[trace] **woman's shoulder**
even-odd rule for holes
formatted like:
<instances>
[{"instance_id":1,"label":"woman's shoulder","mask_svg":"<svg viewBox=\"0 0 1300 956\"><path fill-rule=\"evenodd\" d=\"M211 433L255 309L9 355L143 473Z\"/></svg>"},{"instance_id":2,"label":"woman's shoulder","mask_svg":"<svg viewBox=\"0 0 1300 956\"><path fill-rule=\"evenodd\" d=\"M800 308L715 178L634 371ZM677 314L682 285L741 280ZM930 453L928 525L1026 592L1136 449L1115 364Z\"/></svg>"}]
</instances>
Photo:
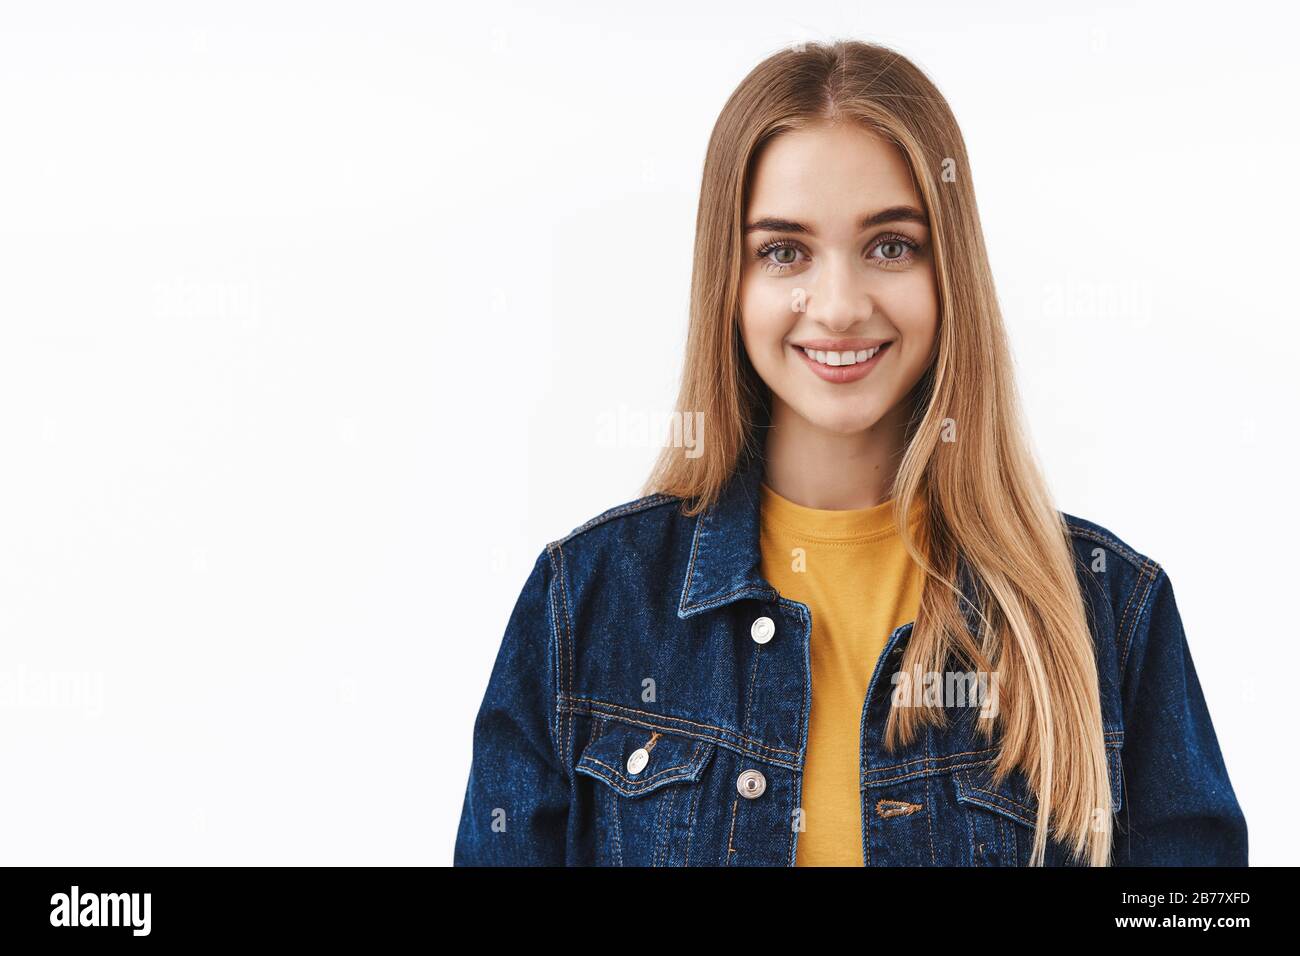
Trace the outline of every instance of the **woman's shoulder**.
<instances>
[{"instance_id":1,"label":"woman's shoulder","mask_svg":"<svg viewBox=\"0 0 1300 956\"><path fill-rule=\"evenodd\" d=\"M1069 532L1076 562L1076 576L1084 583L1085 595L1091 598L1101 596L1107 605L1121 646L1127 646L1136 627L1143 618L1167 576L1162 565L1105 525L1079 516L1060 512Z\"/></svg>"},{"instance_id":2,"label":"woman's shoulder","mask_svg":"<svg viewBox=\"0 0 1300 956\"><path fill-rule=\"evenodd\" d=\"M1062 511L1061 515L1077 547L1081 544L1085 548L1102 548L1136 568L1151 567L1160 568L1160 564L1155 562L1103 524Z\"/></svg>"},{"instance_id":3,"label":"woman's shoulder","mask_svg":"<svg viewBox=\"0 0 1300 956\"><path fill-rule=\"evenodd\" d=\"M677 496L662 494L651 494L620 503L605 509L575 527L567 534L549 543L548 547L563 547L576 543L580 538L586 541L594 541L611 534L615 534L632 526L642 529L658 524L663 525L672 521L682 499Z\"/></svg>"},{"instance_id":4,"label":"woman's shoulder","mask_svg":"<svg viewBox=\"0 0 1300 956\"><path fill-rule=\"evenodd\" d=\"M1161 570L1159 563L1134 547L1129 542L1107 527L1095 521L1064 512L1060 512L1075 546L1076 552L1082 550L1094 555L1100 549L1130 565L1136 572L1153 574Z\"/></svg>"},{"instance_id":5,"label":"woman's shoulder","mask_svg":"<svg viewBox=\"0 0 1300 956\"><path fill-rule=\"evenodd\" d=\"M560 594L570 611L594 600L604 615L612 608L627 608L649 604L675 608L688 563L697 518L683 515L683 499L673 495L652 493L603 509L545 547L542 558L550 567L551 576L560 581Z\"/></svg>"}]
</instances>

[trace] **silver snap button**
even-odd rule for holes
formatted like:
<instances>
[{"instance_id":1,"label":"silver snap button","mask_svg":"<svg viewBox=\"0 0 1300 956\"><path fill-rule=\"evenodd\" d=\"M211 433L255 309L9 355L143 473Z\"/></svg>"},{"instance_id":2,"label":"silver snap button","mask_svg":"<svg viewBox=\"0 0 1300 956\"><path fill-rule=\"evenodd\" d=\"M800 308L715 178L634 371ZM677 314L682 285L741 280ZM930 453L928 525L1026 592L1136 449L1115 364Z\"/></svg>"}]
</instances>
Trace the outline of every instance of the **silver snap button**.
<instances>
[{"instance_id":1,"label":"silver snap button","mask_svg":"<svg viewBox=\"0 0 1300 956\"><path fill-rule=\"evenodd\" d=\"M739 775L737 782L738 792L747 799L754 799L762 795L766 788L766 780L763 774L756 770L746 770Z\"/></svg>"},{"instance_id":2,"label":"silver snap button","mask_svg":"<svg viewBox=\"0 0 1300 956\"><path fill-rule=\"evenodd\" d=\"M635 775L641 772L645 767L649 760L649 752L644 748L639 748L631 754L627 762L627 770L630 775Z\"/></svg>"},{"instance_id":3,"label":"silver snap button","mask_svg":"<svg viewBox=\"0 0 1300 956\"><path fill-rule=\"evenodd\" d=\"M754 641L759 644L765 644L771 640L775 631L775 626L773 620L765 615L756 619L751 626L751 636Z\"/></svg>"}]
</instances>

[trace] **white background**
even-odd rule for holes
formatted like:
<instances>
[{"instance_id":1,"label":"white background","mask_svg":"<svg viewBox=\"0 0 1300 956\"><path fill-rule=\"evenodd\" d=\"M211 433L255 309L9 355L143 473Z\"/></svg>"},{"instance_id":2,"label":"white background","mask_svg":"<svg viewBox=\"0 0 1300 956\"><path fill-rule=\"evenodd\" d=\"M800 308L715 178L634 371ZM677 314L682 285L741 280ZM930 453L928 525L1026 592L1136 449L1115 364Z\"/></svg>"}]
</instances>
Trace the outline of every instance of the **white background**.
<instances>
[{"instance_id":1,"label":"white background","mask_svg":"<svg viewBox=\"0 0 1300 956\"><path fill-rule=\"evenodd\" d=\"M617 423L670 409L681 364L696 202L706 139L728 93L761 58L794 41L855 37L893 45L933 76L961 122L1034 440L1061 509L1099 522L1167 568L1249 832L1252 864L1295 863L1296 561L1296 155L1294 26L1275 3L1153 4L929 3L402 4L398 3L3 3L0 39L0 863L18 864L449 863L469 767L471 726L514 599L542 546L603 509L637 496L656 449Z\"/></svg>"}]
</instances>

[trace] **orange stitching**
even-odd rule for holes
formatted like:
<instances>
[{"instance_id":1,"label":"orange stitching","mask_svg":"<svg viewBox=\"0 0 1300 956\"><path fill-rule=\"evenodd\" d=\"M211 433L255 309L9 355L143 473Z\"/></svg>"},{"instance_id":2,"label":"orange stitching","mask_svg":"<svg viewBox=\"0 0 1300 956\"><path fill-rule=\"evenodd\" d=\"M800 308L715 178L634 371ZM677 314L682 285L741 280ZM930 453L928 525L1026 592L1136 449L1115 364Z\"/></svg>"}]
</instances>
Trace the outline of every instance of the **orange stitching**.
<instances>
[{"instance_id":1,"label":"orange stitching","mask_svg":"<svg viewBox=\"0 0 1300 956\"><path fill-rule=\"evenodd\" d=\"M883 818L909 815L923 809L922 804L890 799L879 799L876 804L876 810L878 815Z\"/></svg>"},{"instance_id":2,"label":"orange stitching","mask_svg":"<svg viewBox=\"0 0 1300 956\"><path fill-rule=\"evenodd\" d=\"M870 846L871 844L870 835L870 824L871 814L865 811L866 806L865 797L862 803L864 832L863 844L864 848L864 866L871 866Z\"/></svg>"},{"instance_id":3,"label":"orange stitching","mask_svg":"<svg viewBox=\"0 0 1300 956\"><path fill-rule=\"evenodd\" d=\"M733 804L733 810L728 843L728 866L730 863L730 854L738 852L734 846L734 836L737 810L739 803L739 798L738 796Z\"/></svg>"},{"instance_id":4,"label":"orange stitching","mask_svg":"<svg viewBox=\"0 0 1300 956\"><path fill-rule=\"evenodd\" d=\"M935 849L933 827L933 815L927 807L927 814L926 818L928 835L931 853L931 861L932 865L937 865L937 858Z\"/></svg>"}]
</instances>

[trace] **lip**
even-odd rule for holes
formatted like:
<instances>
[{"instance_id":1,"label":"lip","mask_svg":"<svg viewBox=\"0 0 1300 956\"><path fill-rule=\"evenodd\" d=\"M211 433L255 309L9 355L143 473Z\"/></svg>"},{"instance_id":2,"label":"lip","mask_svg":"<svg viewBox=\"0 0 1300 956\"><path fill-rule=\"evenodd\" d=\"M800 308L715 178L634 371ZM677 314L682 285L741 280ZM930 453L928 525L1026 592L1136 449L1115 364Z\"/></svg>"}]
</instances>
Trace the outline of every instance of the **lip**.
<instances>
[{"instance_id":1,"label":"lip","mask_svg":"<svg viewBox=\"0 0 1300 956\"><path fill-rule=\"evenodd\" d=\"M822 338L791 343L798 348L807 348L817 351L860 351L876 347L892 341L883 339L849 338L834 339Z\"/></svg>"},{"instance_id":2,"label":"lip","mask_svg":"<svg viewBox=\"0 0 1300 956\"><path fill-rule=\"evenodd\" d=\"M854 340L840 340L838 348L823 347L823 351L847 351L875 347L875 344L886 344L876 354L866 361L847 366L829 366L820 364L806 354L803 348L820 348L811 343L790 344L801 360L819 377L825 381L835 384L846 384L860 380L872 371L883 356L887 354L892 346L893 340ZM868 342L869 344L853 347L851 343ZM813 340L817 342L831 342L835 340Z\"/></svg>"}]
</instances>

